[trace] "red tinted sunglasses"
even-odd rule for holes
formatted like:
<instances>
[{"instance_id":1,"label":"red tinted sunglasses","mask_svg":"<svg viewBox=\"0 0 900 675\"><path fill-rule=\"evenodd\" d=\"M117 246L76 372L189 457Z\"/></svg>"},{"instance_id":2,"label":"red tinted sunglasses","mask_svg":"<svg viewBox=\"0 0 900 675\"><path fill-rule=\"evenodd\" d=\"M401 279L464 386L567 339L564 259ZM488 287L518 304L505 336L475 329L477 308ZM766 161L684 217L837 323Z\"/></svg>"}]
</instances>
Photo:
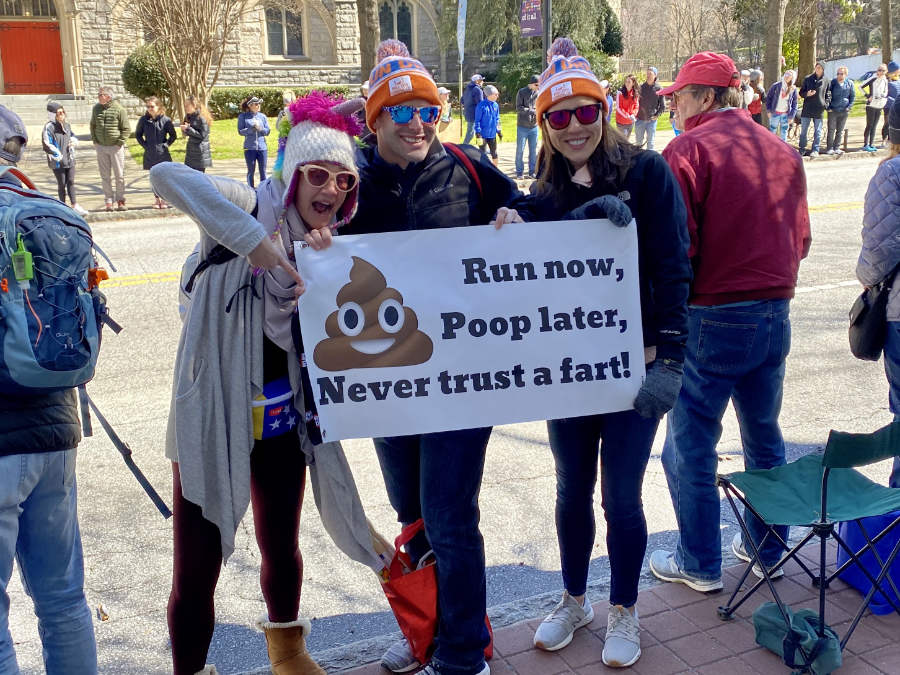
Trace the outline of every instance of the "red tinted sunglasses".
<instances>
[{"instance_id":1,"label":"red tinted sunglasses","mask_svg":"<svg viewBox=\"0 0 900 675\"><path fill-rule=\"evenodd\" d=\"M574 109L562 109L544 113L543 117L548 123L551 128L555 130L562 130L568 127L571 121L572 115L583 125L590 125L596 123L599 118L604 107L602 103L596 103L578 107Z\"/></svg>"}]
</instances>

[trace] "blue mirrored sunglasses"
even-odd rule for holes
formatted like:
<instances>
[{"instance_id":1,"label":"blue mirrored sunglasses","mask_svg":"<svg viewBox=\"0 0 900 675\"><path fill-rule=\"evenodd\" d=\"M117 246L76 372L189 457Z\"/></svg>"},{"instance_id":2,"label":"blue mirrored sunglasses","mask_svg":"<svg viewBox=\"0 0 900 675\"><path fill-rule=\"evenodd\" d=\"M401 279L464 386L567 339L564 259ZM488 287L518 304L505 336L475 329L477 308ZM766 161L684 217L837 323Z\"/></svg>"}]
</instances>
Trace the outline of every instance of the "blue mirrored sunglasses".
<instances>
[{"instance_id":1,"label":"blue mirrored sunglasses","mask_svg":"<svg viewBox=\"0 0 900 675\"><path fill-rule=\"evenodd\" d=\"M382 109L388 112L392 120L396 124L409 124L412 120L415 114L419 115L420 119L423 124L433 124L437 121L441 111L440 106L427 106L417 107L406 105L396 105L394 106L386 106Z\"/></svg>"}]
</instances>

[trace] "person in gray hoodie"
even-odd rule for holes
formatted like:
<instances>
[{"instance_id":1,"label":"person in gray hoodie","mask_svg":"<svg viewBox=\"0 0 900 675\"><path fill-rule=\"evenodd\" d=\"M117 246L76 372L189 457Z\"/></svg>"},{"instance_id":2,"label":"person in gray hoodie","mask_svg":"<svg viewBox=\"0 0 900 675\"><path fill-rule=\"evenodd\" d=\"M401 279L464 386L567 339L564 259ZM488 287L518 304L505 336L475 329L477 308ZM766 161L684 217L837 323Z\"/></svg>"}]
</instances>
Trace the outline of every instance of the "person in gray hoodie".
<instances>
[{"instance_id":1,"label":"person in gray hoodie","mask_svg":"<svg viewBox=\"0 0 900 675\"><path fill-rule=\"evenodd\" d=\"M261 556L261 587L268 614L256 623L265 633L274 674L325 675L305 649L311 622L298 616L303 570L297 537L308 465L319 505L323 473L344 455L338 443L323 443L313 416L304 414L315 404L304 393L295 308L304 284L290 258L294 241L305 241L316 250L330 244L333 229L348 222L357 209L358 178L351 135L359 131L358 124L333 106L341 101L316 91L290 105L291 127L279 153L281 169L254 189L238 181L204 174L178 163L160 163L150 171L151 187L196 222L202 239L183 269L183 327L176 358L173 394L166 441L166 456L172 461L174 498L174 546L173 581L167 612L175 675L216 672L213 666L204 665L214 626L213 596L221 565L233 553L235 532L250 502Z\"/></svg>"},{"instance_id":2,"label":"person in gray hoodie","mask_svg":"<svg viewBox=\"0 0 900 675\"><path fill-rule=\"evenodd\" d=\"M895 104L889 112L889 155L880 164L869 184L865 197L862 236L863 243L856 270L857 277L864 286L870 287L892 276L896 279L896 271L900 263L900 105ZM889 386L889 408L896 420L900 414L900 285L894 281L887 304L887 337L884 348L884 365ZM894 461L889 483L891 487L900 488L900 455Z\"/></svg>"}]
</instances>

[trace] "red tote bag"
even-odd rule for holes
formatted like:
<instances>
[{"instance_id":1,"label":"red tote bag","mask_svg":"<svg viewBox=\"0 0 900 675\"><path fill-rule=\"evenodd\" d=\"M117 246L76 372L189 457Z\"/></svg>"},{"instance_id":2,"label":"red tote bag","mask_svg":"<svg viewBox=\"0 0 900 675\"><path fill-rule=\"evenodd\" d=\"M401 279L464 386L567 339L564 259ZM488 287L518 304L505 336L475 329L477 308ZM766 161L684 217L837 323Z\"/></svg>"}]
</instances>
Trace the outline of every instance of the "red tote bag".
<instances>
[{"instance_id":1,"label":"red tote bag","mask_svg":"<svg viewBox=\"0 0 900 675\"><path fill-rule=\"evenodd\" d=\"M438 624L437 589L434 558L429 552L416 570L409 555L401 549L417 534L424 531L424 522L421 518L404 528L395 540L395 552L389 566L389 578L381 584L403 635L407 638L414 656L421 663L427 663L430 657ZM487 615L485 621L490 637L489 643L485 650L485 658L489 660L492 656L493 633Z\"/></svg>"}]
</instances>

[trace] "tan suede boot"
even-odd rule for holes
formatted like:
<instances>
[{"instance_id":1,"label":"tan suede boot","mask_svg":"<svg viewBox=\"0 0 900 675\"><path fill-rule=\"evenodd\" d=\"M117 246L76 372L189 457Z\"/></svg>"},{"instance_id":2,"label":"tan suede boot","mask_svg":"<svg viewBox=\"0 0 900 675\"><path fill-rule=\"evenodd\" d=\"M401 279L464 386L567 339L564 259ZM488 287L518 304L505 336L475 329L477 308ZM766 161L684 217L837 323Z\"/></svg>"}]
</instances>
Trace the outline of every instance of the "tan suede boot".
<instances>
[{"instance_id":1,"label":"tan suede boot","mask_svg":"<svg viewBox=\"0 0 900 675\"><path fill-rule=\"evenodd\" d=\"M264 616L257 621L257 627L265 633L271 667L274 675L327 675L326 671L321 668L310 656L305 646L305 636L309 634L311 627L309 620L300 618L295 621L281 623L271 622Z\"/></svg>"}]
</instances>

